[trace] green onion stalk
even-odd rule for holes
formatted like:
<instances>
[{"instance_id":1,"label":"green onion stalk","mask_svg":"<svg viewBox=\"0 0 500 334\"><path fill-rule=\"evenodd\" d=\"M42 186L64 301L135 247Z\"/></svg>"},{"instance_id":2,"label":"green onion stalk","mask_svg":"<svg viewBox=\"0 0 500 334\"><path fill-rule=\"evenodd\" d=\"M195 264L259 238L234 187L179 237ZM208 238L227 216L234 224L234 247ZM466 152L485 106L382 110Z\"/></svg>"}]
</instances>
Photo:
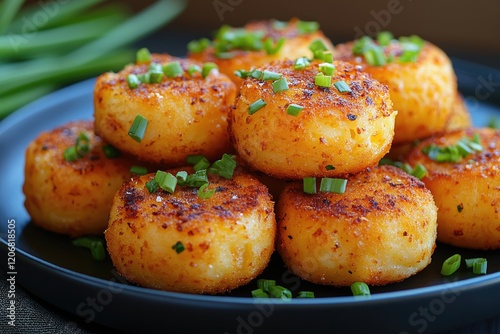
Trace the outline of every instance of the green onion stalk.
<instances>
[{"instance_id":1,"label":"green onion stalk","mask_svg":"<svg viewBox=\"0 0 500 334\"><path fill-rule=\"evenodd\" d=\"M180 14L186 6L186 0L158 0L137 14L132 14L122 6L101 0L89 0L85 1L69 0L63 4L56 2L38 3L23 7L23 0L12 0L0 2L0 79L0 120L24 105L66 84L98 75L107 71L117 71L133 61L136 53L130 46L134 42L160 28Z\"/></svg>"}]
</instances>

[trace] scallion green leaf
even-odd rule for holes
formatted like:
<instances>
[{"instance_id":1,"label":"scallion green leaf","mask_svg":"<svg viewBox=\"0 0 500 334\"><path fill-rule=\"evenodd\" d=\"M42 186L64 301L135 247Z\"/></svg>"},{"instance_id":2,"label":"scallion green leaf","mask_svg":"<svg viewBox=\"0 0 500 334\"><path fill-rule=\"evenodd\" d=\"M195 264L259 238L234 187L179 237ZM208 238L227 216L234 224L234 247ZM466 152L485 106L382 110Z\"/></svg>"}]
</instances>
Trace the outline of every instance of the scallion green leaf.
<instances>
[{"instance_id":1,"label":"scallion green leaf","mask_svg":"<svg viewBox=\"0 0 500 334\"><path fill-rule=\"evenodd\" d=\"M146 48L141 48L137 51L136 56L136 62L139 63L148 63L151 61L152 57L150 51Z\"/></svg>"},{"instance_id":2,"label":"scallion green leaf","mask_svg":"<svg viewBox=\"0 0 500 334\"><path fill-rule=\"evenodd\" d=\"M277 93L288 90L289 89L288 84L286 78L283 77L277 80L272 83L273 91L275 93Z\"/></svg>"},{"instance_id":3,"label":"scallion green leaf","mask_svg":"<svg viewBox=\"0 0 500 334\"><path fill-rule=\"evenodd\" d=\"M104 244L104 242L101 238L95 237L82 237L72 240L72 244L79 247L83 247L88 248L91 252L93 259L98 261L102 261L105 259L106 255Z\"/></svg>"},{"instance_id":4,"label":"scallion green leaf","mask_svg":"<svg viewBox=\"0 0 500 334\"><path fill-rule=\"evenodd\" d=\"M235 169L237 164L236 161L232 155L228 154L224 153L226 154L223 154L222 158L214 162L210 168L208 170L210 173L218 175L226 179L232 179L233 175Z\"/></svg>"},{"instance_id":5,"label":"scallion green leaf","mask_svg":"<svg viewBox=\"0 0 500 334\"><path fill-rule=\"evenodd\" d=\"M149 172L148 171L147 167L134 165L132 167L131 165L130 171L132 174L139 175L145 175Z\"/></svg>"},{"instance_id":6,"label":"scallion green leaf","mask_svg":"<svg viewBox=\"0 0 500 334\"><path fill-rule=\"evenodd\" d=\"M173 61L163 65L162 70L165 75L169 78L179 77L183 76L184 71L179 61Z\"/></svg>"},{"instance_id":7,"label":"scallion green leaf","mask_svg":"<svg viewBox=\"0 0 500 334\"><path fill-rule=\"evenodd\" d=\"M202 69L202 77L205 78L209 75L212 70L217 70L218 68L217 64L216 64L212 62L207 62L203 64Z\"/></svg>"},{"instance_id":8,"label":"scallion green leaf","mask_svg":"<svg viewBox=\"0 0 500 334\"><path fill-rule=\"evenodd\" d=\"M369 296L371 295L369 287L366 283L362 282L353 282L350 287L353 295L356 296Z\"/></svg>"},{"instance_id":9,"label":"scallion green leaf","mask_svg":"<svg viewBox=\"0 0 500 334\"><path fill-rule=\"evenodd\" d=\"M319 27L320 26L318 22L314 21L301 21L299 20L296 25L299 34L311 34L317 31L318 31Z\"/></svg>"},{"instance_id":10,"label":"scallion green leaf","mask_svg":"<svg viewBox=\"0 0 500 334\"><path fill-rule=\"evenodd\" d=\"M173 175L170 173L159 170L158 170L156 174L154 179L158 184L159 187L164 190L170 193L174 193L177 183L177 178Z\"/></svg>"},{"instance_id":11,"label":"scallion green leaf","mask_svg":"<svg viewBox=\"0 0 500 334\"><path fill-rule=\"evenodd\" d=\"M390 43L394 38L393 34L390 32L386 31L382 31L377 34L377 40L378 44L382 46L386 46L390 44Z\"/></svg>"},{"instance_id":12,"label":"scallion green leaf","mask_svg":"<svg viewBox=\"0 0 500 334\"><path fill-rule=\"evenodd\" d=\"M328 76L323 74L324 73L318 73L315 77L315 84L316 86L328 88L331 87L331 82L332 76Z\"/></svg>"},{"instance_id":13,"label":"scallion green leaf","mask_svg":"<svg viewBox=\"0 0 500 334\"><path fill-rule=\"evenodd\" d=\"M347 93L352 92L348 84L344 81L338 81L334 83L334 85L340 93Z\"/></svg>"},{"instance_id":14,"label":"scallion green leaf","mask_svg":"<svg viewBox=\"0 0 500 334\"><path fill-rule=\"evenodd\" d=\"M325 177L321 179L320 186L320 191L325 192L331 192L335 193L342 194L345 192L347 181L347 179L331 178L329 178Z\"/></svg>"},{"instance_id":15,"label":"scallion green leaf","mask_svg":"<svg viewBox=\"0 0 500 334\"><path fill-rule=\"evenodd\" d=\"M316 178L314 177L306 177L304 178L303 179L303 191L308 194L316 194Z\"/></svg>"},{"instance_id":16,"label":"scallion green leaf","mask_svg":"<svg viewBox=\"0 0 500 334\"><path fill-rule=\"evenodd\" d=\"M259 99L251 104L248 108L248 113L251 115L255 113L262 108L268 104L262 99Z\"/></svg>"},{"instance_id":17,"label":"scallion green leaf","mask_svg":"<svg viewBox=\"0 0 500 334\"><path fill-rule=\"evenodd\" d=\"M129 88L134 89L138 87L141 83L141 82L139 79L136 74L129 74L127 77L127 81Z\"/></svg>"},{"instance_id":18,"label":"scallion green leaf","mask_svg":"<svg viewBox=\"0 0 500 334\"><path fill-rule=\"evenodd\" d=\"M461 261L461 256L460 254L456 254L448 258L443 262L441 270L441 275L445 276L449 276L456 272L460 267Z\"/></svg>"},{"instance_id":19,"label":"scallion green leaf","mask_svg":"<svg viewBox=\"0 0 500 334\"><path fill-rule=\"evenodd\" d=\"M310 64L310 62L308 58L304 57L300 57L296 59L294 63L294 69L297 70L302 70L309 66Z\"/></svg>"},{"instance_id":20,"label":"scallion green leaf","mask_svg":"<svg viewBox=\"0 0 500 334\"><path fill-rule=\"evenodd\" d=\"M301 298L315 298L315 296L314 292L310 291L299 291L298 296L296 297Z\"/></svg>"},{"instance_id":21,"label":"scallion green leaf","mask_svg":"<svg viewBox=\"0 0 500 334\"><path fill-rule=\"evenodd\" d=\"M286 113L293 116L298 116L298 115L304 108L303 106L296 104L290 104L287 108Z\"/></svg>"},{"instance_id":22,"label":"scallion green leaf","mask_svg":"<svg viewBox=\"0 0 500 334\"><path fill-rule=\"evenodd\" d=\"M209 184L207 183L205 184L203 184L198 190L197 194L200 199L208 199L213 196L214 192L215 194L215 189L208 190L207 188Z\"/></svg>"},{"instance_id":23,"label":"scallion green leaf","mask_svg":"<svg viewBox=\"0 0 500 334\"><path fill-rule=\"evenodd\" d=\"M148 120L141 115L139 113L135 118L133 123L128 133L130 137L131 137L136 141L140 143L144 137L148 124Z\"/></svg>"},{"instance_id":24,"label":"scallion green leaf","mask_svg":"<svg viewBox=\"0 0 500 334\"><path fill-rule=\"evenodd\" d=\"M113 146L109 144L107 145L103 145L102 148L104 153L107 158L111 159L119 157L121 154L121 153L118 149Z\"/></svg>"},{"instance_id":25,"label":"scallion green leaf","mask_svg":"<svg viewBox=\"0 0 500 334\"><path fill-rule=\"evenodd\" d=\"M284 300L288 300L292 298L292 294L290 290L281 286L277 285L273 286L269 286L269 288L268 292L271 296Z\"/></svg>"},{"instance_id":26,"label":"scallion green leaf","mask_svg":"<svg viewBox=\"0 0 500 334\"><path fill-rule=\"evenodd\" d=\"M202 38L198 40L194 40L188 43L187 46L188 51L192 53L200 53L204 51L205 49L209 47L211 43L209 39L205 38Z\"/></svg>"}]
</instances>

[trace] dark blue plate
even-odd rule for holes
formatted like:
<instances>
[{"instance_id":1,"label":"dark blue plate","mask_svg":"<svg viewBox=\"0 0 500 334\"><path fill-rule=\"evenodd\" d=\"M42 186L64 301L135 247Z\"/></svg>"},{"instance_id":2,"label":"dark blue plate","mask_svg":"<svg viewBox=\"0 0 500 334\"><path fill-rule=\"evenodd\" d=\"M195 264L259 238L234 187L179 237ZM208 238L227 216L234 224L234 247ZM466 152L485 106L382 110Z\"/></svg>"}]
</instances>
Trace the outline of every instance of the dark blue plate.
<instances>
[{"instance_id":1,"label":"dark blue plate","mask_svg":"<svg viewBox=\"0 0 500 334\"><path fill-rule=\"evenodd\" d=\"M136 332L162 331L167 332L271 333L284 332L295 332L384 333L404 333L408 332L429 333L445 330L500 315L500 251L480 251L466 250L438 244L432 264L420 273L400 283L372 288L372 296L368 298L353 298L349 289L314 285L298 279L287 270L276 255L261 277L275 279L296 294L299 290L312 290L317 294L315 299L294 299L288 302L261 303L251 298L250 291L256 287L255 281L227 295L203 296L158 291L129 284L116 274L110 261L98 262L92 260L87 250L72 246L69 238L41 230L32 224L23 206L24 197L22 193L24 152L28 144L41 132L73 120L92 118L92 95L94 80L88 80L53 93L25 107L0 123L0 188L2 196L0 203L0 246L3 255L7 256L7 221L15 220L16 248L16 281L28 290L57 307L81 317L88 322L95 322L117 329ZM493 116L500 117L500 71L459 60L454 61L460 89L470 109L475 126L485 126ZM450 277L440 276L440 268L443 260L456 253L462 254L463 258L484 257L488 258L488 275L476 276L464 268ZM8 272L6 258L1 263Z\"/></svg>"}]
</instances>

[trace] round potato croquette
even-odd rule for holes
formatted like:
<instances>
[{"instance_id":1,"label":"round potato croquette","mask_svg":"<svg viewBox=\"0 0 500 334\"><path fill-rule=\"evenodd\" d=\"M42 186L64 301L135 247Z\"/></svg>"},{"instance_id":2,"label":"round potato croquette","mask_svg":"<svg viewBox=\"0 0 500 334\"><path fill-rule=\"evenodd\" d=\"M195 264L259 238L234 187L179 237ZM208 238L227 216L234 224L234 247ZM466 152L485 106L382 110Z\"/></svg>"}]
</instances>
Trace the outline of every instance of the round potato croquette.
<instances>
[{"instance_id":1,"label":"round potato croquette","mask_svg":"<svg viewBox=\"0 0 500 334\"><path fill-rule=\"evenodd\" d=\"M369 65L364 57L353 53L354 41L344 44L338 44L335 49L338 59L362 66L363 70L370 74L377 80L389 87L390 95L394 105L394 109L398 110L398 115L396 119L394 140L394 144L408 143L418 139L422 139L438 133L444 132L448 123L456 103L457 87L456 77L450 60L442 50L426 41L415 62L401 62L397 60L382 66ZM402 46L398 43L393 43L385 49L386 54L398 55L402 54Z\"/></svg>"},{"instance_id":2,"label":"round potato croquette","mask_svg":"<svg viewBox=\"0 0 500 334\"><path fill-rule=\"evenodd\" d=\"M414 148L409 155L408 161L412 166L421 163L427 169L428 173L422 180L433 195L438 208L438 241L460 247L476 249L500 249L500 131L486 128L472 128L462 131L458 131L427 139ZM431 145L436 145L440 147L455 145L463 138L472 139L477 133L483 150L472 153L456 162L436 162L423 153L422 149Z\"/></svg>"},{"instance_id":3,"label":"round potato croquette","mask_svg":"<svg viewBox=\"0 0 500 334\"><path fill-rule=\"evenodd\" d=\"M153 178L151 174L135 178L125 184L116 195L110 215L109 226L105 233L109 254L118 272L128 280L146 287L178 292L208 294L224 293L249 282L266 268L274 248L276 228L273 203L266 187L251 175L237 168L231 181L209 173L209 189L216 191L209 199L200 199L197 194L197 189L178 186L173 194L160 190L150 193L144 185ZM179 170L169 170L174 176ZM183 169L191 173L192 169Z\"/></svg>"},{"instance_id":4,"label":"round potato croquette","mask_svg":"<svg viewBox=\"0 0 500 334\"><path fill-rule=\"evenodd\" d=\"M340 286L349 286L358 280L371 285L382 285L403 280L419 272L429 264L435 247L437 210L431 194L421 181L393 166L380 166L348 177L345 194L321 192L312 195L304 193L302 183L295 182L284 189L277 203L278 235L277 248L285 264L293 273L306 280L318 284Z\"/></svg>"},{"instance_id":5,"label":"round potato croquette","mask_svg":"<svg viewBox=\"0 0 500 334\"><path fill-rule=\"evenodd\" d=\"M272 81L263 81L251 78L246 78L229 117L230 131L234 147L242 160L255 169L277 178L288 179L299 179L312 176L332 176L358 172L377 164L390 148L394 132L394 123L397 112L393 110L387 87L372 79L370 75L357 70L353 65L342 62L334 62L335 70L330 88L315 86L315 77L319 72L320 62L314 62L308 67L302 70L295 70L293 60L275 61L261 69L281 74L288 84L288 90L274 93ZM287 109L293 103L303 108L296 117L287 113ZM342 81L350 87L350 92L341 93L333 84ZM262 101L267 104L252 114L249 110L256 101Z\"/></svg>"},{"instance_id":6,"label":"round potato croquette","mask_svg":"<svg viewBox=\"0 0 500 334\"><path fill-rule=\"evenodd\" d=\"M110 208L115 193L131 175L130 168L133 164L129 159L121 156L109 158L105 155L103 148L109 145L94 134L93 122L89 120L71 122L55 129L41 134L29 145L26 152L25 175L23 190L25 197L25 206L31 217L33 223L45 229L74 237L84 235L101 234L107 226ZM64 156L65 150L75 147L77 139L83 132L88 140L83 140L80 144L89 146L89 151L74 161L67 161Z\"/></svg>"},{"instance_id":7,"label":"round potato croquette","mask_svg":"<svg viewBox=\"0 0 500 334\"><path fill-rule=\"evenodd\" d=\"M215 62L219 67L220 71L228 76L236 83L238 87L242 84L243 80L234 73L238 70L249 70L260 67L272 61L282 59L295 59L301 57L313 58L313 54L309 47L314 40L321 40L328 51L334 53L334 47L330 40L319 30L303 31L300 27L303 22L297 19L293 19L288 22L277 22L273 20L263 21L257 21L249 23L242 28L222 27L218 34L219 38L215 38L214 42L220 45L225 43L230 50L221 54L217 52L213 45L200 52L190 52L188 57L195 60L205 62ZM283 37L284 42L277 52L269 54L262 46L268 38L273 41L274 46ZM246 46L234 40L239 37L243 40L255 40L256 45ZM226 56L230 53L230 57Z\"/></svg>"},{"instance_id":8,"label":"round potato croquette","mask_svg":"<svg viewBox=\"0 0 500 334\"><path fill-rule=\"evenodd\" d=\"M94 93L94 112L96 133L120 149L145 162L167 166L182 166L188 155L201 154L210 159L215 159L232 150L227 130L227 115L236 95L236 87L230 79L213 69L204 79L200 73L191 75L187 72L190 65L202 66L201 64L167 55L152 54L151 63L164 65L178 61L183 71L181 76L170 78L165 75L160 83L143 83L135 88L130 88L127 79L130 74L148 73L149 63L139 63L127 66L120 73L106 73L97 78ZM148 122L142 141L138 142L129 135L129 131L137 115L143 116Z\"/></svg>"}]
</instances>

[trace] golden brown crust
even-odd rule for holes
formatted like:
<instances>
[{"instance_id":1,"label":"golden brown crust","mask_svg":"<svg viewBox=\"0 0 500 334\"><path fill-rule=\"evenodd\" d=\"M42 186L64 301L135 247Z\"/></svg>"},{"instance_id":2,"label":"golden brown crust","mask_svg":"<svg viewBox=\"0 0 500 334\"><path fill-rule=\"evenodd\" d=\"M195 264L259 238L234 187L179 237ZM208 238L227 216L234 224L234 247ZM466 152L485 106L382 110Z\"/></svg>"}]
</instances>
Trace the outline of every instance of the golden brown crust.
<instances>
[{"instance_id":1,"label":"golden brown crust","mask_svg":"<svg viewBox=\"0 0 500 334\"><path fill-rule=\"evenodd\" d=\"M400 144L407 143L445 131L448 122L456 104L457 86L456 78L450 60L442 50L427 41L415 62L403 63L396 61L383 66L372 66L366 63L364 57L353 54L352 50L354 42L336 45L336 58L358 65L377 80L387 85L389 88L394 107L398 112L395 128L394 144ZM387 54L391 53L397 56L402 52L401 45L394 43L385 50Z\"/></svg>"},{"instance_id":2,"label":"golden brown crust","mask_svg":"<svg viewBox=\"0 0 500 334\"><path fill-rule=\"evenodd\" d=\"M111 213L109 226L105 234L110 255L118 272L131 281L149 287L179 292L212 294L225 292L247 283L261 273L266 266L274 249L275 231L274 205L266 187L255 178L238 167L231 181L209 173L210 188L216 191L209 199L200 199L197 194L197 189L178 186L172 195L160 190L151 194L144 185L153 178L154 174L134 178L125 184L116 195ZM171 247L180 241L186 249L178 255ZM191 168L181 168L189 173L193 172ZM175 175L179 169L167 171Z\"/></svg>"},{"instance_id":3,"label":"golden brown crust","mask_svg":"<svg viewBox=\"0 0 500 334\"><path fill-rule=\"evenodd\" d=\"M137 74L147 72L149 64L131 64L119 73L104 73L97 80L94 92L94 111L96 132L117 147L143 161L168 166L178 166L184 164L187 156L191 154L202 154L211 159L216 159L224 153L232 151L227 130L227 114L236 94L236 87L227 77L213 70L204 80L199 73L192 77L186 72L189 66L199 63L166 55L152 54L152 62L163 64L173 61L179 61L184 70L183 76L175 78L163 78L162 82L157 84L142 84L134 89L129 88L127 81L128 74L133 73ZM140 144L134 140L127 134L137 114L140 114L149 121L146 133Z\"/></svg>"},{"instance_id":4,"label":"golden brown crust","mask_svg":"<svg viewBox=\"0 0 500 334\"><path fill-rule=\"evenodd\" d=\"M93 121L76 121L68 123L53 130L40 134L29 146L26 153L24 192L26 197L25 205L34 223L46 229L74 237L87 234L101 234L106 227L109 212L114 193L130 175L129 169L133 162L125 157L121 157L110 159L105 156L103 146L107 144L94 134ZM70 162L66 161L63 155L66 149L75 145L76 138L82 131L88 136L91 148L90 152L78 160Z\"/></svg>"},{"instance_id":5,"label":"golden brown crust","mask_svg":"<svg viewBox=\"0 0 500 334\"><path fill-rule=\"evenodd\" d=\"M271 81L261 81L250 78L245 79L235 103L235 108L230 112L229 119L230 132L233 144L242 159L255 169L279 178L297 179L310 176L339 175L361 171L370 166L376 165L381 157L388 151L392 140L394 121L397 112L393 110L387 87L382 85L365 73L357 70L353 65L342 62L334 62L336 69L332 79L332 88L323 88L315 85L315 77L319 70L319 62L313 62L310 67L303 70L295 70L291 60L284 60L271 63L261 69L283 74L287 81L289 90L274 94ZM251 116L248 112L249 106L259 99L263 99L268 104ZM286 109L291 104L298 104L305 107L297 117L288 115ZM340 93L333 83L341 80L350 86L352 93ZM325 168L332 164L336 169L329 171Z\"/></svg>"},{"instance_id":6,"label":"golden brown crust","mask_svg":"<svg viewBox=\"0 0 500 334\"><path fill-rule=\"evenodd\" d=\"M431 195L422 182L392 166L381 166L350 176L344 194L321 192L311 195L304 193L301 182L296 182L285 187L277 204L278 230L278 242L277 247L285 263L290 270L304 279L320 284L343 286L348 286L357 280L372 285L381 285L402 280L420 271L430 263L436 240L436 208Z\"/></svg>"},{"instance_id":7,"label":"golden brown crust","mask_svg":"<svg viewBox=\"0 0 500 334\"><path fill-rule=\"evenodd\" d=\"M500 131L489 129L479 129L471 128L434 137L421 142L419 146L411 151L408 160L410 164L423 164L429 172L423 180L432 193L439 209L438 214L438 240L442 242L465 248L482 249L500 249ZM439 163L432 160L422 152L422 148L432 144L439 146L455 145L462 138L472 138L475 134L479 135L483 150L472 154L455 163Z\"/></svg>"}]
</instances>

